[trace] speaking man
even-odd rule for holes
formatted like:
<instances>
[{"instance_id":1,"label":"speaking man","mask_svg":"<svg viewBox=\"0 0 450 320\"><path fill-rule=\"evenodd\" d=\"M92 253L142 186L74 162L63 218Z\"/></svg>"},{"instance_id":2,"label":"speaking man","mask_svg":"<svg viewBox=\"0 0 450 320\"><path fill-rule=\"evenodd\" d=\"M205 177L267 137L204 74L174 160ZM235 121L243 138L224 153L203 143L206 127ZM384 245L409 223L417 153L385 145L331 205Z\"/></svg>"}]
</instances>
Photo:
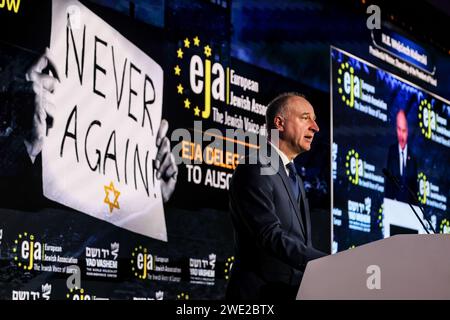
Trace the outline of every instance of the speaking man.
<instances>
[{"instance_id":1,"label":"speaking man","mask_svg":"<svg viewBox=\"0 0 450 320\"><path fill-rule=\"evenodd\" d=\"M296 170L293 160L302 153L310 150L314 135L319 131L313 106L299 93L283 93L269 103L266 114L266 123L268 131L268 144L262 144L259 152L246 158L245 163L239 164L234 173L230 186L230 209L235 232L236 256L227 290L226 298L232 300L256 300L260 299L281 300L294 300L307 263L326 254L313 248L311 238L311 227L308 203L302 181ZM267 150L266 154L260 150Z\"/></svg>"}]
</instances>

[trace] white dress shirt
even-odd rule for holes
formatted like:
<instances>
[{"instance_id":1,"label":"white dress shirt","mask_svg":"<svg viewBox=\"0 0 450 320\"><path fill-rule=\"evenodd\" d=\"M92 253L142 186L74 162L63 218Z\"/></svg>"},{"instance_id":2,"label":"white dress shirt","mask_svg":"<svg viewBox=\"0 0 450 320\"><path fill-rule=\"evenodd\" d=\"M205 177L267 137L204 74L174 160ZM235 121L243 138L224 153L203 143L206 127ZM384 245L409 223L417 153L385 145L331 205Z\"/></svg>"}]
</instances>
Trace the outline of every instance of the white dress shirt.
<instances>
[{"instance_id":1,"label":"white dress shirt","mask_svg":"<svg viewBox=\"0 0 450 320\"><path fill-rule=\"evenodd\" d=\"M269 142L271 145L279 155L282 161L285 170L287 175L289 176L289 172L286 166L287 166L287 164L291 162L293 163L293 161L289 161L288 157L276 146L275 145L275 144L270 141Z\"/></svg>"}]
</instances>

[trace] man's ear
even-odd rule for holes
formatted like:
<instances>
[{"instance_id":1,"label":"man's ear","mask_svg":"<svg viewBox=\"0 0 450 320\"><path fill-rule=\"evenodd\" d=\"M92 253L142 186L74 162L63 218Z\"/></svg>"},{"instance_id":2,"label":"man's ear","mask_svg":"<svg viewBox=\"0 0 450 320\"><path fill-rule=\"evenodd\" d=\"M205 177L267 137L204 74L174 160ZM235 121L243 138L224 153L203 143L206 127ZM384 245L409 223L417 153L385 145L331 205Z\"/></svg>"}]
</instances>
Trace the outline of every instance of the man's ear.
<instances>
[{"instance_id":1,"label":"man's ear","mask_svg":"<svg viewBox=\"0 0 450 320\"><path fill-rule=\"evenodd\" d=\"M284 119L280 116L276 116L274 119L274 123L276 128L280 131L284 131Z\"/></svg>"}]
</instances>

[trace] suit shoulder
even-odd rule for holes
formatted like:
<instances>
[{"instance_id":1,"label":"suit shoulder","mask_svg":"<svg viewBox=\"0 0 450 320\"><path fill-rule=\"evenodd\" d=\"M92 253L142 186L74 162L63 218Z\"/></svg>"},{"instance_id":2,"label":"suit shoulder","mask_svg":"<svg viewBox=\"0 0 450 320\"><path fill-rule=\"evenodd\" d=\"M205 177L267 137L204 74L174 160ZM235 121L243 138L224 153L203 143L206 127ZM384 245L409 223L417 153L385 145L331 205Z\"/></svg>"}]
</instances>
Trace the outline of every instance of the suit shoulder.
<instances>
[{"instance_id":1,"label":"suit shoulder","mask_svg":"<svg viewBox=\"0 0 450 320\"><path fill-rule=\"evenodd\" d=\"M260 172L262 168L262 164L260 163L252 163L242 162L244 163L239 163L235 170L233 174L233 177L239 177L246 178L255 177L259 176L259 172Z\"/></svg>"},{"instance_id":2,"label":"suit shoulder","mask_svg":"<svg viewBox=\"0 0 450 320\"><path fill-rule=\"evenodd\" d=\"M235 182L236 183L248 185L265 183L271 180L271 177L275 175L278 172L268 163L261 163L261 161L252 162L248 162L242 161L236 168L233 174L231 182L232 186Z\"/></svg>"},{"instance_id":3,"label":"suit shoulder","mask_svg":"<svg viewBox=\"0 0 450 320\"><path fill-rule=\"evenodd\" d=\"M397 151L398 145L396 144L391 144L388 149L388 162L390 161L394 161L397 156Z\"/></svg>"}]
</instances>

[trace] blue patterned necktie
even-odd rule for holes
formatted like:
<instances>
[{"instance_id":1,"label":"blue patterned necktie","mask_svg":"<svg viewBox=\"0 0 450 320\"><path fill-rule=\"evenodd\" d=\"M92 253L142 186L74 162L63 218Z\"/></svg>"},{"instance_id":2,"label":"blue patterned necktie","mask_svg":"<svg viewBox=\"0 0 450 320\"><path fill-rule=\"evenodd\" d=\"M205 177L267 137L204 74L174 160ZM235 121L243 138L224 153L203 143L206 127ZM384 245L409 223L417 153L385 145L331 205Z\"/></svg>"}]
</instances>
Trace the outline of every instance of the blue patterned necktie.
<instances>
[{"instance_id":1,"label":"blue patterned necktie","mask_svg":"<svg viewBox=\"0 0 450 320\"><path fill-rule=\"evenodd\" d=\"M292 190L297 201L297 203L299 202L299 198L300 190L299 182L297 176L297 172L295 166L292 162L289 162L286 166L287 170L288 168L289 176L289 180L291 184Z\"/></svg>"},{"instance_id":2,"label":"blue patterned necktie","mask_svg":"<svg viewBox=\"0 0 450 320\"><path fill-rule=\"evenodd\" d=\"M291 162L286 165L287 170L288 168L289 176L289 180L291 184L296 201L299 206L300 214L301 219L306 232L308 232L307 229L307 225L306 214L305 210L302 209L300 203L300 191L301 189L303 194L304 192L303 187L301 179L297 174L297 172L295 166L292 162Z\"/></svg>"}]
</instances>

